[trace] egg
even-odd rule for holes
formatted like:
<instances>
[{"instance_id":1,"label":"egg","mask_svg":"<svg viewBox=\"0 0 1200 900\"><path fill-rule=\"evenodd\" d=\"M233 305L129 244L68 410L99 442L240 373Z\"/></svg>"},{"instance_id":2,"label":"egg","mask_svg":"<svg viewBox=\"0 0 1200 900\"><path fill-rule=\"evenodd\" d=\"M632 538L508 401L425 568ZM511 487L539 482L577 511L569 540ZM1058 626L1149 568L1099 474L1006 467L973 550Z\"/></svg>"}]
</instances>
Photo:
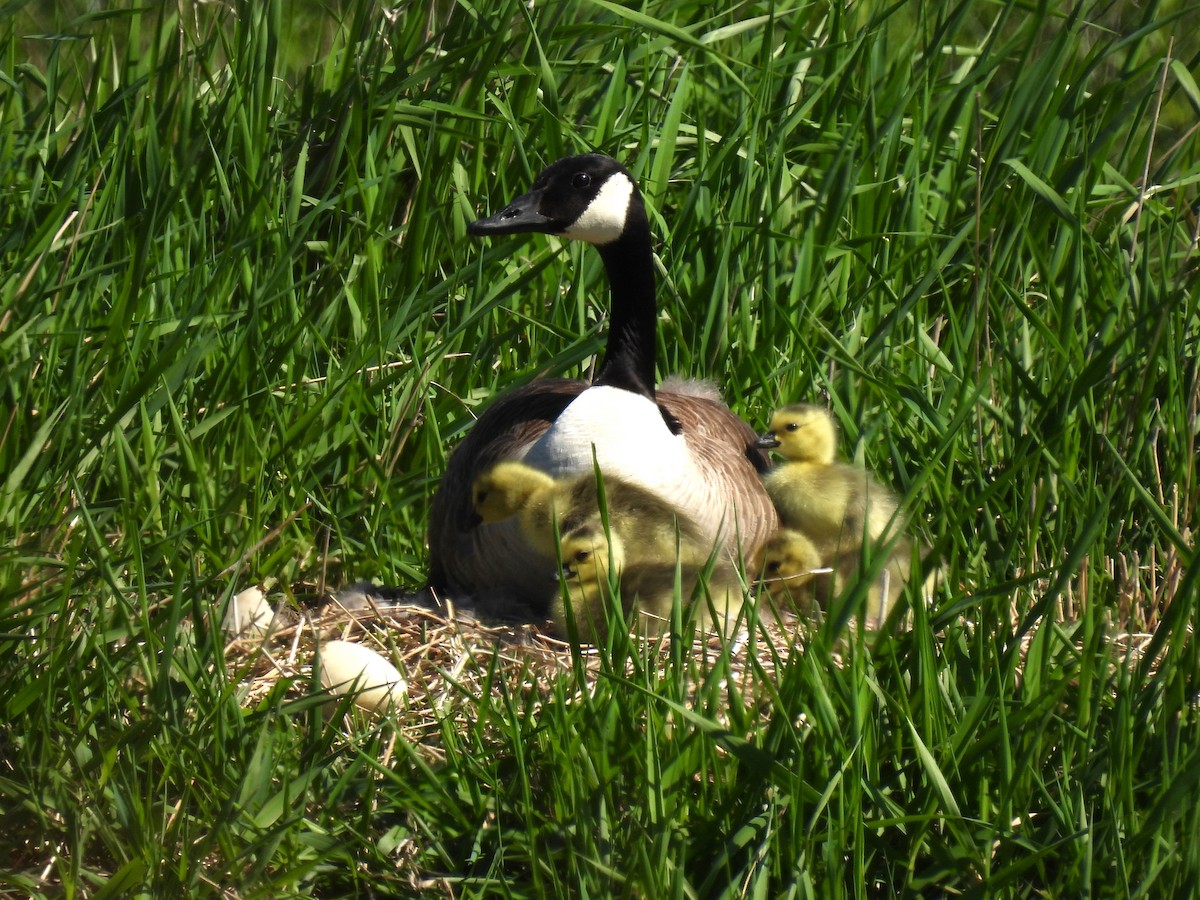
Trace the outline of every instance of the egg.
<instances>
[{"instance_id":1,"label":"egg","mask_svg":"<svg viewBox=\"0 0 1200 900\"><path fill-rule=\"evenodd\" d=\"M407 691L407 683L394 665L374 650L361 644L335 639L321 644L319 654L321 685L335 695L354 695L354 704L367 711L384 711L393 705L399 704Z\"/></svg>"}]
</instances>

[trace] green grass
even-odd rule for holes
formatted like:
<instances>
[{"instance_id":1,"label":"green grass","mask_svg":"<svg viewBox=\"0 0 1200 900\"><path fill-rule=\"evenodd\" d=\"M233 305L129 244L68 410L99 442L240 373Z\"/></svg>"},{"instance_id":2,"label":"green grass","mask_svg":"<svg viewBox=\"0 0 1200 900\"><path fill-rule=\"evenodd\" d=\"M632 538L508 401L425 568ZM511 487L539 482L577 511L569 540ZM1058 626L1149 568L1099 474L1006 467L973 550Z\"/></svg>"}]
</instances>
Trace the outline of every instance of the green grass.
<instances>
[{"instance_id":1,"label":"green grass","mask_svg":"<svg viewBox=\"0 0 1200 900\"><path fill-rule=\"evenodd\" d=\"M0 891L40 896L449 894L528 896L865 896L927 893L1032 896L1188 896L1200 890L1200 661L1197 582L1200 136L1200 14L1188 3L740 3L719 12L693 0L409 5L390 13L363 0L298 9L270 0L86 12L85 5L10 3L0 9ZM246 658L228 655L210 616L231 593L257 581L290 598L361 579L413 586L422 580L427 506L450 451L491 396L540 373L583 374L603 341L606 292L595 253L550 239L470 241L465 223L524 190L539 167L563 154L595 147L626 160L644 186L663 267L660 372L710 377L755 426L780 402L828 399L845 431L845 449L907 495L919 532L946 564L946 585L908 631L871 636L822 624L802 652L761 649L770 666L700 658L675 641L661 658L616 640L592 685L578 656L556 674L482 650L466 676L441 671L454 700L422 743L389 721L348 731L329 722L300 668L248 694Z\"/></svg>"}]
</instances>

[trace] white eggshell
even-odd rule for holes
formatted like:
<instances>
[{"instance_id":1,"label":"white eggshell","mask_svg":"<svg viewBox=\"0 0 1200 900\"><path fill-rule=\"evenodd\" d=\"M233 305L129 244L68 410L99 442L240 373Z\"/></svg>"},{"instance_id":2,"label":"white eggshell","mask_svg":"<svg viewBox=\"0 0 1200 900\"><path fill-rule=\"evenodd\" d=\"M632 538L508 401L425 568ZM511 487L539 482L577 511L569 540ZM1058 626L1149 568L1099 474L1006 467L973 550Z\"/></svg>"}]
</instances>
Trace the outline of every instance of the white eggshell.
<instances>
[{"instance_id":1,"label":"white eggshell","mask_svg":"<svg viewBox=\"0 0 1200 900\"><path fill-rule=\"evenodd\" d=\"M263 591L257 587L251 587L231 597L223 620L223 630L230 638L243 637L260 637L266 634L275 616L275 610L265 598Z\"/></svg>"},{"instance_id":2,"label":"white eggshell","mask_svg":"<svg viewBox=\"0 0 1200 900\"><path fill-rule=\"evenodd\" d=\"M369 711L381 710L400 702L407 691L407 685L402 675L389 661L367 646L347 641L336 640L323 643L320 647L320 679L322 686L337 694L353 694L356 706Z\"/></svg>"}]
</instances>

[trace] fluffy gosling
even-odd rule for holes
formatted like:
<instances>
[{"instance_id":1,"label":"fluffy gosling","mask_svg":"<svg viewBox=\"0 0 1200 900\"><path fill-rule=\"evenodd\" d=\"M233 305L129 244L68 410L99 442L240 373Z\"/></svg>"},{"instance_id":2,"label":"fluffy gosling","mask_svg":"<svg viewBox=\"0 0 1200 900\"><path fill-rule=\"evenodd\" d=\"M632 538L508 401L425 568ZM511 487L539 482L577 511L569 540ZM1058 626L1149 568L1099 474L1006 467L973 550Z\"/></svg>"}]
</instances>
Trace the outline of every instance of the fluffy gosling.
<instances>
[{"instance_id":1,"label":"fluffy gosling","mask_svg":"<svg viewBox=\"0 0 1200 900\"><path fill-rule=\"evenodd\" d=\"M626 625L632 625L634 616L640 616L647 636L669 630L677 591L683 606L696 605L696 627L712 627L715 621L723 630L734 624L745 594L738 574L732 566L719 562L709 567L681 562L677 570L675 563L661 561L627 565L626 543L612 527L606 531L600 523L588 523L564 536L560 544L562 557L561 586L551 604L551 618L556 629L562 636L571 634L569 621L573 621L577 639L583 643L601 643L609 633L610 570L618 575L621 610Z\"/></svg>"},{"instance_id":2,"label":"fluffy gosling","mask_svg":"<svg viewBox=\"0 0 1200 900\"><path fill-rule=\"evenodd\" d=\"M890 555L878 579L871 584L864 614L877 625L883 621L911 575L911 541L899 536L905 525L897 496L865 469L837 460L838 430L829 411L806 403L784 406L772 415L768 432L759 437L759 447L776 451L785 460L764 477L765 487L775 503L785 527L804 536L819 554L822 565L833 568L832 576L816 580L808 596L823 607L857 575L865 539L886 549ZM803 560L788 559L789 553L800 559L808 549L794 537L783 534L769 553L772 561L797 573ZM773 585L765 589L774 600L778 592Z\"/></svg>"},{"instance_id":3,"label":"fluffy gosling","mask_svg":"<svg viewBox=\"0 0 1200 900\"><path fill-rule=\"evenodd\" d=\"M865 469L836 460L837 428L828 411L812 405L796 404L777 410L771 418L769 431L760 437L758 446L778 452L785 460L764 477L765 486L776 506L785 527L803 532L826 559L861 546L865 536L874 543L892 538L904 528L896 496Z\"/></svg>"},{"instance_id":4,"label":"fluffy gosling","mask_svg":"<svg viewBox=\"0 0 1200 900\"><path fill-rule=\"evenodd\" d=\"M751 571L756 574L760 597L769 600L776 611L791 608L803 614L814 612L814 607L827 592L830 572L813 542L803 532L782 527L766 542L752 561Z\"/></svg>"},{"instance_id":5,"label":"fluffy gosling","mask_svg":"<svg viewBox=\"0 0 1200 900\"><path fill-rule=\"evenodd\" d=\"M588 526L599 528L601 521L600 503L595 474L589 473L558 479L521 462L505 461L494 466L475 480L472 496L476 510L485 523L497 522L517 514L524 539L537 551L550 558L555 556L555 533L564 536ZM688 563L704 562L712 550L699 527L659 497L639 487L615 478L605 478L603 484L608 520L617 530L628 549L626 562L630 565L644 563L674 563L677 556Z\"/></svg>"}]
</instances>

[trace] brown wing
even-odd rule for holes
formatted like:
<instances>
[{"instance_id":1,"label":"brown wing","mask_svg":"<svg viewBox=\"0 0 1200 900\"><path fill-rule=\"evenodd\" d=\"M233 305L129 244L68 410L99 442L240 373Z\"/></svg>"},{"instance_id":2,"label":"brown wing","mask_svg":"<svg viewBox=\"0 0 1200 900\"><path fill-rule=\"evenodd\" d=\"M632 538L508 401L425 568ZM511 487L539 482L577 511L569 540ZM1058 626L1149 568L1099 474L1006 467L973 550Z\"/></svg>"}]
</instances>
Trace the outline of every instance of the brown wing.
<instances>
[{"instance_id":1,"label":"brown wing","mask_svg":"<svg viewBox=\"0 0 1200 900\"><path fill-rule=\"evenodd\" d=\"M657 395L659 402L679 421L689 447L705 473L703 489L708 492L710 502L706 504L715 518L725 517L726 533L731 540L736 533L743 554L748 560L780 525L775 507L762 484L760 473L770 468L768 455L756 447L758 436L751 427L723 404L706 397L660 391ZM732 522L727 518L731 511L734 517Z\"/></svg>"},{"instance_id":2,"label":"brown wing","mask_svg":"<svg viewBox=\"0 0 1200 900\"><path fill-rule=\"evenodd\" d=\"M528 591L535 588L538 596L550 597L549 583L540 584L542 574L548 580L553 572L542 572L546 560L529 550L520 537L514 520L483 526L471 502L471 488L476 476L501 459L519 457L543 434L562 411L589 384L577 380L552 378L540 379L501 395L488 406L450 457L447 470L431 503L428 537L430 561L429 584L434 590L454 595L498 594L496 604L529 602Z\"/></svg>"}]
</instances>

